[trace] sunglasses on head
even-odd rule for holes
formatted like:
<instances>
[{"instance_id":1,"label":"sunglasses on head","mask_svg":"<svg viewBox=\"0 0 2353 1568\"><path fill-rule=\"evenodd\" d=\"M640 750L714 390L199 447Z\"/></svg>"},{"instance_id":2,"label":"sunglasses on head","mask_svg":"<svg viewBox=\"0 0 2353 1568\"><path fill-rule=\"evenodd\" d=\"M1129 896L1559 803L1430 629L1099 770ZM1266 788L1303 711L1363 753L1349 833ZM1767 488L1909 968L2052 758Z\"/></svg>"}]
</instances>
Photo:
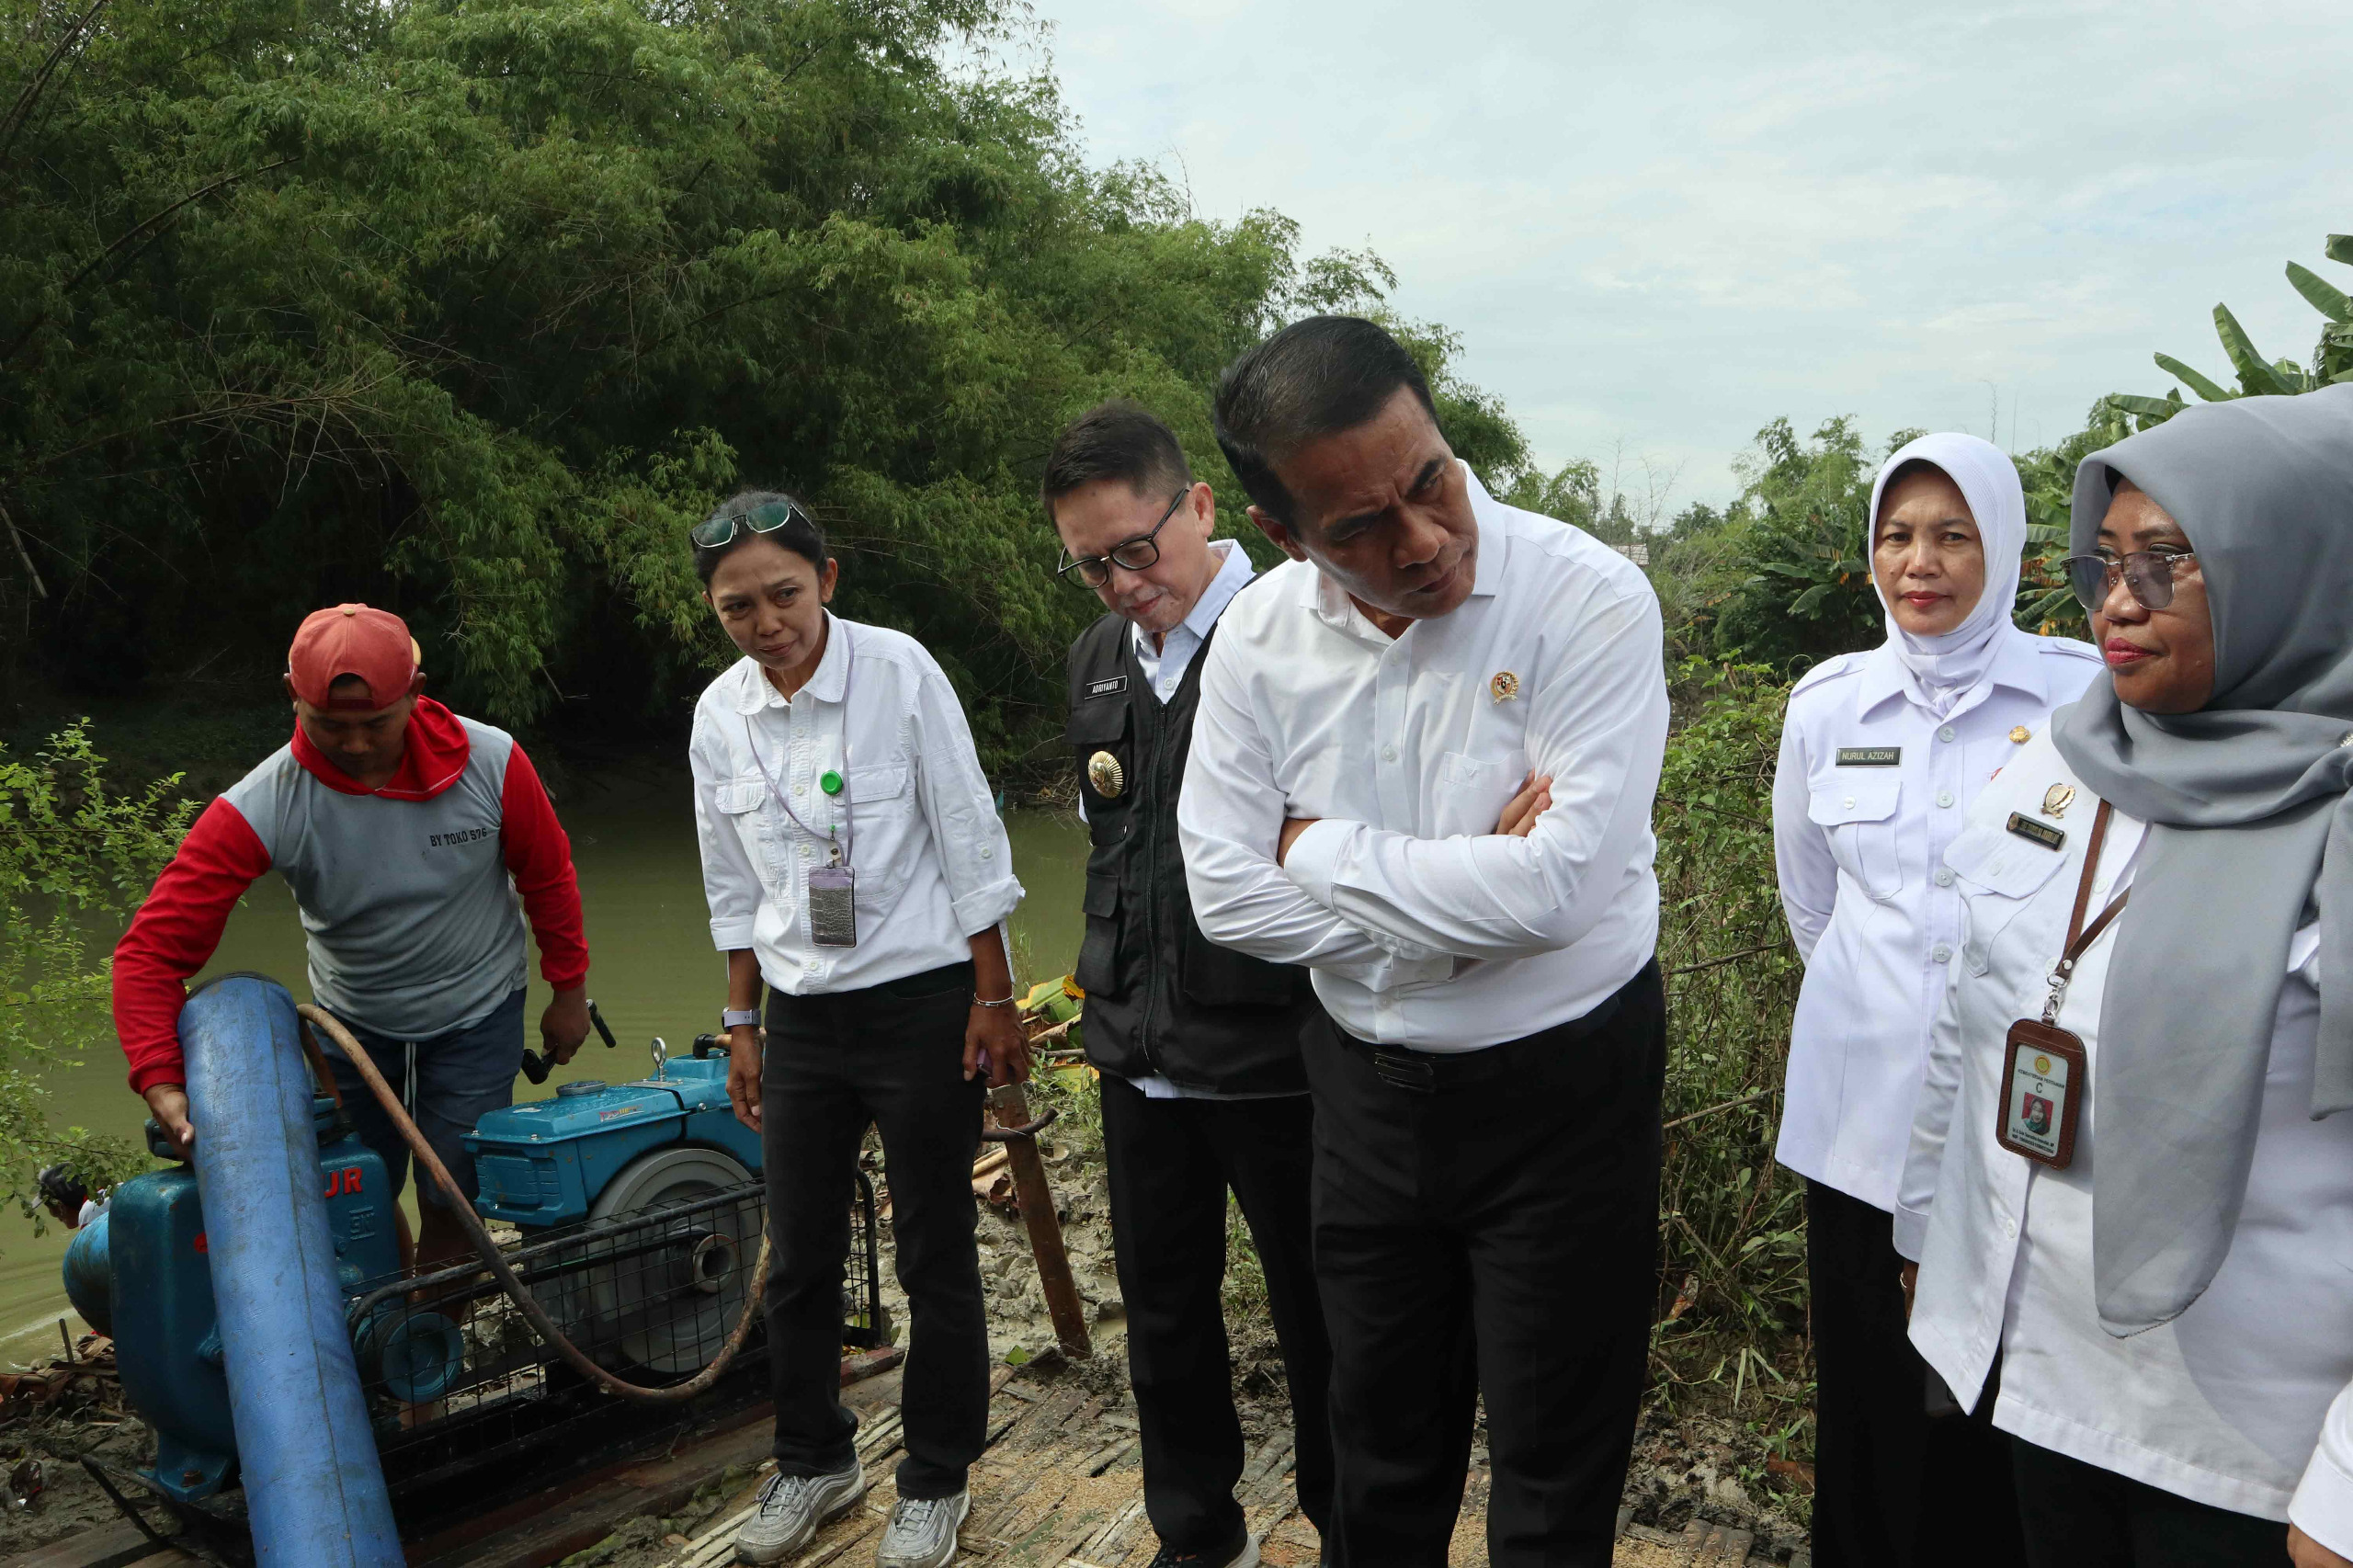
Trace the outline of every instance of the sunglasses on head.
<instances>
[{"instance_id":1,"label":"sunglasses on head","mask_svg":"<svg viewBox=\"0 0 2353 1568\"><path fill-rule=\"evenodd\" d=\"M694 545L708 549L722 547L734 539L740 528L756 535L771 532L796 518L813 528L813 521L790 501L770 501L753 507L713 517L698 524L689 532Z\"/></svg>"}]
</instances>

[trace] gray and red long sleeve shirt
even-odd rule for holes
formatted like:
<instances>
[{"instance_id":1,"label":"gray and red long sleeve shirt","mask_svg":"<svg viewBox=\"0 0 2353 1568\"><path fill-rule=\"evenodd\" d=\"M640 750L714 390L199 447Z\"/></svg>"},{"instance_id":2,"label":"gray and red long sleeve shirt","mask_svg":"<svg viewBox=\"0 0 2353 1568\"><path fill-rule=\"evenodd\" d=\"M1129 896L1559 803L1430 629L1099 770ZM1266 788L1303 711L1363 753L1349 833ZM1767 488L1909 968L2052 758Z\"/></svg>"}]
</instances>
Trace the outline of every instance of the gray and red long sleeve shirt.
<instances>
[{"instance_id":1,"label":"gray and red long sleeve shirt","mask_svg":"<svg viewBox=\"0 0 2353 1568\"><path fill-rule=\"evenodd\" d=\"M392 780L371 792L342 772L301 733L212 802L199 818L116 949L112 983L115 1017L134 1091L185 1081L176 1026L188 979L211 960L233 906L255 881L274 868L292 888L306 933L311 992L323 1006L392 1038L424 1039L478 1022L525 981L525 916L539 942L542 977L558 990L584 983L589 963L569 841L532 764L509 734L420 699L406 728L404 757Z\"/></svg>"}]
</instances>

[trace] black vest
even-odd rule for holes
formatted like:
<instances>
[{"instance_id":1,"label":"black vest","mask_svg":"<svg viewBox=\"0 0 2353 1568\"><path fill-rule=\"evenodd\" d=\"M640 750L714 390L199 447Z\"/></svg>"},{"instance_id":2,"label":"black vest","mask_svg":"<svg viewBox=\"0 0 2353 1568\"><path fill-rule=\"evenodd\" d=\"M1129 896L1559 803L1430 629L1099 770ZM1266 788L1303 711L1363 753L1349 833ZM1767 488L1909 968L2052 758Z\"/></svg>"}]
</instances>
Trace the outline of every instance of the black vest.
<instances>
[{"instance_id":1,"label":"black vest","mask_svg":"<svg viewBox=\"0 0 2353 1568\"><path fill-rule=\"evenodd\" d=\"M1233 1094L1298 1092L1306 1089L1298 1036L1313 1006L1305 970L1256 959L1211 943L1192 917L1176 819L1208 642L1194 654L1176 692L1165 705L1153 697L1133 653L1130 622L1108 613L1077 640L1069 655L1070 716L1068 730L1092 836L1085 894L1086 933L1074 977L1086 994L1083 1032L1087 1058L1101 1070L1131 1079L1158 1073L1185 1086ZM1118 766L1116 793L1107 791L1089 770L1099 754Z\"/></svg>"}]
</instances>

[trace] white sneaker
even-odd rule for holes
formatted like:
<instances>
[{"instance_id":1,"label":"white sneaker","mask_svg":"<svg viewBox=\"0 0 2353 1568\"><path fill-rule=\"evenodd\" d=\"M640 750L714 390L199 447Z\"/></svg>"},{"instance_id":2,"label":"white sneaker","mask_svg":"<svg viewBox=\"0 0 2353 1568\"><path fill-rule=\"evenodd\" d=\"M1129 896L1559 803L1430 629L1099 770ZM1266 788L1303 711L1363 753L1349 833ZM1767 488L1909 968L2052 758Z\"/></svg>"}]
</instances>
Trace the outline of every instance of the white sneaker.
<instances>
[{"instance_id":1,"label":"white sneaker","mask_svg":"<svg viewBox=\"0 0 2353 1568\"><path fill-rule=\"evenodd\" d=\"M757 1514L741 1528L734 1542L739 1562L756 1564L771 1564L803 1549L824 1525L855 1506L867 1493L862 1466L854 1459L847 1471L812 1476L776 1474L770 1477L759 1494Z\"/></svg>"},{"instance_id":2,"label":"white sneaker","mask_svg":"<svg viewBox=\"0 0 2353 1568\"><path fill-rule=\"evenodd\" d=\"M934 1499L901 1499L894 1508L877 1552L877 1568L942 1568L955 1558L958 1545L957 1531L971 1509L969 1489L948 1497Z\"/></svg>"}]
</instances>

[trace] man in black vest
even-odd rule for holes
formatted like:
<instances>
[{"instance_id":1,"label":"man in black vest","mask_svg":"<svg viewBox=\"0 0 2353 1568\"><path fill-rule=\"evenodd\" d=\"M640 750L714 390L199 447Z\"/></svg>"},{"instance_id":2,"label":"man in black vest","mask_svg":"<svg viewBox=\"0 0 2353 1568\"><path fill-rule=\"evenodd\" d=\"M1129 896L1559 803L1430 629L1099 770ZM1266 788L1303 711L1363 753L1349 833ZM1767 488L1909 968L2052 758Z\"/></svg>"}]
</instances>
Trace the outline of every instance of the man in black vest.
<instances>
[{"instance_id":1,"label":"man in black vest","mask_svg":"<svg viewBox=\"0 0 2353 1568\"><path fill-rule=\"evenodd\" d=\"M1174 432L1141 406L1114 401L1082 415L1060 435L1047 460L1042 499L1064 547L1063 578L1097 594L1108 610L1072 647L1069 725L1092 842L1084 903L1087 925L1074 976L1086 993L1084 1042L1098 1071L1117 1267L1129 1317L1129 1363L1141 1428L1146 1509L1163 1547L1154 1563L1249 1568L1258 1558L1233 1493L1245 1456L1233 1401L1222 1300L1230 1187L1247 1221L1262 1267L1290 1391L1296 1435L1294 1482L1302 1511L1322 1529L1328 1513L1333 1466L1325 1403L1330 1356L1311 1260L1312 1112L1298 1040L1314 1007L1305 972L1210 944L1192 918L1176 824L1203 653L1227 604L1252 580L1253 567L1236 540L1211 540L1215 517L1211 487L1196 483Z\"/></svg>"}]
</instances>

